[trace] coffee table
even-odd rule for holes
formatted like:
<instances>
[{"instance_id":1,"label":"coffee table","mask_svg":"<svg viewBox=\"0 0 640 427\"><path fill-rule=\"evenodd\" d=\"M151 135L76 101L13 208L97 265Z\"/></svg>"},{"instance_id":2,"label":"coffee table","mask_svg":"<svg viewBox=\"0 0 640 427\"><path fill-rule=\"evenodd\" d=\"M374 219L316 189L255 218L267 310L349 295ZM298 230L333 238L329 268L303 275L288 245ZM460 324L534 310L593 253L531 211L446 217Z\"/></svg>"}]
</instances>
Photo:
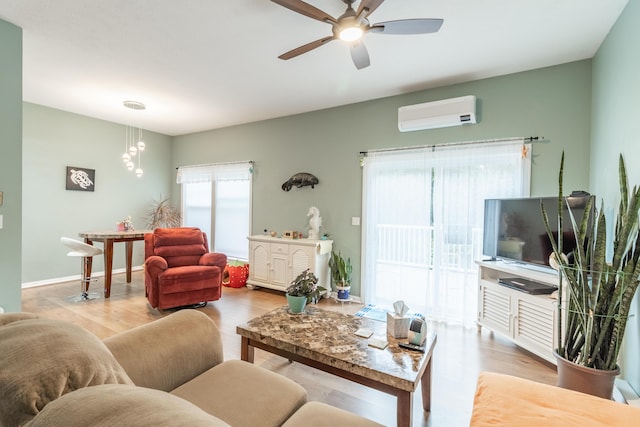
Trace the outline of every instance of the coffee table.
<instances>
[{"instance_id":1,"label":"coffee table","mask_svg":"<svg viewBox=\"0 0 640 427\"><path fill-rule=\"evenodd\" d=\"M386 323L345 314L308 305L303 314L291 314L285 305L236 327L236 331L241 337L241 359L250 362L254 362L254 349L257 348L347 379L397 397L397 427L407 427L412 425L412 403L413 393L421 382L423 410L429 411L431 398L431 361L437 338L436 334L430 333L426 340L424 353L403 349L397 344L407 339L398 340L386 335ZM360 328L366 328L375 332L371 338L386 338L390 344L383 350L368 346L368 339L359 337L353 333Z\"/></svg>"}]
</instances>

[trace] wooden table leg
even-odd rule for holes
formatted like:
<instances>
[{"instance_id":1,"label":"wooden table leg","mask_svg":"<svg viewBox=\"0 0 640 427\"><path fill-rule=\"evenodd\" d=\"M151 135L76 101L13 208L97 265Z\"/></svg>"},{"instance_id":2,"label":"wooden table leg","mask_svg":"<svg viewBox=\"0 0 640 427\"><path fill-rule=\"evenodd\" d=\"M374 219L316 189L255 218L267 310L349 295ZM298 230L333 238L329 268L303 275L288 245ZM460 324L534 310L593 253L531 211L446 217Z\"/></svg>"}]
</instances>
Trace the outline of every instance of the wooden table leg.
<instances>
[{"instance_id":1,"label":"wooden table leg","mask_svg":"<svg viewBox=\"0 0 640 427\"><path fill-rule=\"evenodd\" d=\"M113 251L113 239L105 239L103 243L104 243L104 294L105 298L109 298L110 294L112 277Z\"/></svg>"},{"instance_id":2,"label":"wooden table leg","mask_svg":"<svg viewBox=\"0 0 640 427\"><path fill-rule=\"evenodd\" d=\"M131 283L132 279L132 265L133 245L133 241L127 241L125 242L126 248L126 281L127 283Z\"/></svg>"},{"instance_id":3,"label":"wooden table leg","mask_svg":"<svg viewBox=\"0 0 640 427\"><path fill-rule=\"evenodd\" d=\"M401 391L397 397L397 427L412 427L412 403L413 393L406 391Z\"/></svg>"},{"instance_id":4,"label":"wooden table leg","mask_svg":"<svg viewBox=\"0 0 640 427\"><path fill-rule=\"evenodd\" d=\"M424 411L430 411L431 403L431 373L432 361L433 360L429 359L426 367L421 379L422 398Z\"/></svg>"},{"instance_id":5,"label":"wooden table leg","mask_svg":"<svg viewBox=\"0 0 640 427\"><path fill-rule=\"evenodd\" d=\"M249 339L243 336L241 338L241 360L246 361L252 363L254 362L254 347L249 345Z\"/></svg>"}]
</instances>

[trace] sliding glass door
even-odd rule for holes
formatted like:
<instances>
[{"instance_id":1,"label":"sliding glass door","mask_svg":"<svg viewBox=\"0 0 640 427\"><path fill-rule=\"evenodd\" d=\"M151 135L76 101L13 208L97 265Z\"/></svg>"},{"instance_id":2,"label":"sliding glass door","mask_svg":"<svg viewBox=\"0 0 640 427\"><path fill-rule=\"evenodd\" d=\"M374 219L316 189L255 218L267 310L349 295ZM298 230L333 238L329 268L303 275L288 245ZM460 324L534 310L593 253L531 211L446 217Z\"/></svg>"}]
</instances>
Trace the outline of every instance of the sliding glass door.
<instances>
[{"instance_id":1,"label":"sliding glass door","mask_svg":"<svg viewBox=\"0 0 640 427\"><path fill-rule=\"evenodd\" d=\"M476 317L477 271L474 261L481 257L484 198L528 196L530 163L521 139L516 141L500 141L372 152L367 155L364 165L363 222L363 294L365 302L389 306L396 300L403 300L413 310L420 312L433 319L455 323L472 324Z\"/></svg>"}]
</instances>

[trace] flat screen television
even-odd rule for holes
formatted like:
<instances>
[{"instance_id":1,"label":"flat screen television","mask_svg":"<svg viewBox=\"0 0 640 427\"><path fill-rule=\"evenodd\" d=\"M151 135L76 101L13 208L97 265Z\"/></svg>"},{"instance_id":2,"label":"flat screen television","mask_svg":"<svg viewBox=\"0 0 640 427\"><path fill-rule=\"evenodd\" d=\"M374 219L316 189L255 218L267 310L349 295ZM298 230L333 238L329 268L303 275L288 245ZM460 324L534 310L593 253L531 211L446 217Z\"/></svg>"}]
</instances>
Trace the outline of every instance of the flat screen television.
<instances>
[{"instance_id":1,"label":"flat screen television","mask_svg":"<svg viewBox=\"0 0 640 427\"><path fill-rule=\"evenodd\" d=\"M525 198L515 199L485 199L484 217L483 254L494 260L499 259L505 261L549 268L548 258L553 251L545 228L540 206L542 201L547 212L552 232L557 236L557 225L558 206L557 197L548 197ZM576 246L575 240L568 211L569 206L578 224L582 220L589 198L595 196L579 191L566 198L563 226L563 252L569 254ZM591 219L595 219L592 211ZM591 209L595 209L594 202Z\"/></svg>"}]
</instances>

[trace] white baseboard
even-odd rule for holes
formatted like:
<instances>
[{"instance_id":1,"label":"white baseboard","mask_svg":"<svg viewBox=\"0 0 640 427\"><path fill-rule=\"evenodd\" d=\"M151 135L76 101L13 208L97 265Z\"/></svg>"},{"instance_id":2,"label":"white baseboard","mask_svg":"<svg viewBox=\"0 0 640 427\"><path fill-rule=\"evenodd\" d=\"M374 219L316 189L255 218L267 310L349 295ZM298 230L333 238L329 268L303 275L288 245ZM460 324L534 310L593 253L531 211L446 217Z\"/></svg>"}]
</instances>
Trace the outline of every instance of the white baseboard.
<instances>
[{"instance_id":1,"label":"white baseboard","mask_svg":"<svg viewBox=\"0 0 640 427\"><path fill-rule=\"evenodd\" d=\"M80 275L61 277L55 278L38 281L28 282L22 283L21 288L24 289L29 288L49 285L72 281L80 281ZM92 277L104 277L104 271L99 271L97 272L92 272ZM116 269L112 271L112 274L126 273L125 267L120 269ZM139 266L133 266L131 271L139 271L143 269L141 265Z\"/></svg>"},{"instance_id":2,"label":"white baseboard","mask_svg":"<svg viewBox=\"0 0 640 427\"><path fill-rule=\"evenodd\" d=\"M614 394L619 394L620 399L616 398L619 396L615 396L614 400L624 402L632 406L640 407L640 397L630 385L627 381L620 379L616 379L615 382Z\"/></svg>"}]
</instances>

